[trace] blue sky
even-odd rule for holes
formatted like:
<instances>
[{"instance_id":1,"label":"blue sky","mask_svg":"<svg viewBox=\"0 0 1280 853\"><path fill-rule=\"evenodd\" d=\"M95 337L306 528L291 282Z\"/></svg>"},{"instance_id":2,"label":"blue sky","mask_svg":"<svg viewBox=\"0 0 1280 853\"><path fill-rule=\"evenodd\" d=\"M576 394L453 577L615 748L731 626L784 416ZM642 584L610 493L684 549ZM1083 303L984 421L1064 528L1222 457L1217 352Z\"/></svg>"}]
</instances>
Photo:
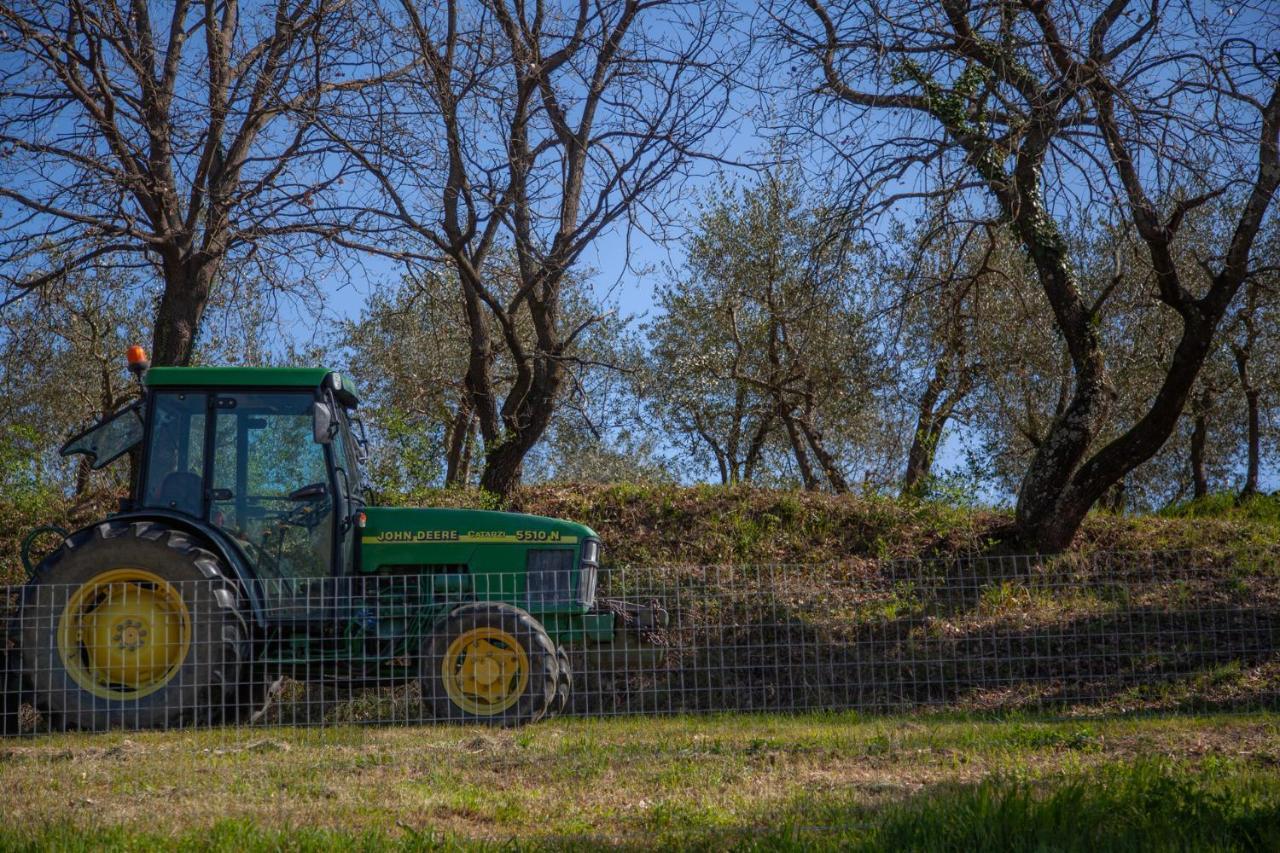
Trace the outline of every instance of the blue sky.
<instances>
[{"instance_id":1,"label":"blue sky","mask_svg":"<svg viewBox=\"0 0 1280 853\"><path fill-rule=\"evenodd\" d=\"M625 317L653 316L655 287L661 280L663 267L679 265L679 239L663 245L648 236L643 225L628 232L619 226L601 236L582 258L581 265L595 271L594 281L599 296L609 298ZM336 272L324 283L327 295L321 324L335 318L356 319L372 289L394 283L400 277L400 269L390 261L368 257L352 268L357 273L352 277ZM733 161L749 161L768 144L750 117L766 107L751 90L738 93L738 120L706 147L715 154ZM695 167L663 212L675 223L687 222L699 199L715 182L715 167L703 162ZM282 307L281 323L292 336L305 342L318 321L303 308L286 303ZM939 457L944 468L961 462L963 433L952 429L945 440ZM781 72L776 65L763 68L761 79ZM1273 471L1267 477L1273 488L1279 478ZM730 171L746 175L747 170L739 168ZM818 165L821 158L814 154L813 164Z\"/></svg>"}]
</instances>

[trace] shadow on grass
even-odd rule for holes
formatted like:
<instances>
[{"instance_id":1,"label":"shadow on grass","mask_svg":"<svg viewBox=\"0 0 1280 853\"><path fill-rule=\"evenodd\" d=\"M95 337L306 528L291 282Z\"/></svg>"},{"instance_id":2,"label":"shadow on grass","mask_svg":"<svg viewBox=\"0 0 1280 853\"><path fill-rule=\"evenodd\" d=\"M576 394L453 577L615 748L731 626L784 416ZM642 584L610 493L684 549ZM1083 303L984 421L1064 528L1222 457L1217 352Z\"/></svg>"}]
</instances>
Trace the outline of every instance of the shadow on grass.
<instances>
[{"instance_id":1,"label":"shadow on grass","mask_svg":"<svg viewBox=\"0 0 1280 853\"><path fill-rule=\"evenodd\" d=\"M883 566L873 575L849 575L834 567L688 570L627 578L629 586L611 592L664 602L672 614L664 659L639 667L624 653L612 661L606 647L568 649L574 677L568 712L577 715L854 710L877 713L949 708L963 711L1098 714L1133 712L1243 710L1276 707L1280 698L1280 584L1273 575L1242 578L1228 566L1179 565L1149 556L1127 564L1068 561L1044 564L1018 559ZM293 684L262 721L310 724L337 722L410 722L424 719L415 684L398 684L354 693L316 684Z\"/></svg>"},{"instance_id":2,"label":"shadow on grass","mask_svg":"<svg viewBox=\"0 0 1280 853\"><path fill-rule=\"evenodd\" d=\"M1057 710L1097 713L1140 710L1239 710L1275 706L1280 698L1280 580L1273 574L1243 574L1234 565L1188 561L1178 555L1141 555L1128 561L1121 555L1102 560L979 559L929 563L887 563L863 575L842 574L839 567L812 567L807 571L773 567L728 573L716 568L632 585L633 591L668 601L673 617L667 661L649 670L579 670L572 710L584 714L835 709L893 713L934 706L980 711ZM662 583L672 588L665 597L657 594Z\"/></svg>"},{"instance_id":3,"label":"shadow on grass","mask_svg":"<svg viewBox=\"0 0 1280 853\"><path fill-rule=\"evenodd\" d=\"M983 712L1027 711L1094 715L1138 711L1239 710L1280 707L1280 575L1270 563L1182 553L1145 553L888 561L814 566L664 566L619 570L602 580L601 595L662 604L672 621L661 633L663 657L641 661L608 645L568 648L574 678L567 713L583 716L829 710L893 713L942 708ZM242 694L219 709L217 719L253 724L430 723L412 665L359 689L336 679L285 678L272 664L253 663L245 674ZM39 720L30 704L14 710L15 692L1 689L7 704L0 711L29 731L56 724Z\"/></svg>"}]
</instances>

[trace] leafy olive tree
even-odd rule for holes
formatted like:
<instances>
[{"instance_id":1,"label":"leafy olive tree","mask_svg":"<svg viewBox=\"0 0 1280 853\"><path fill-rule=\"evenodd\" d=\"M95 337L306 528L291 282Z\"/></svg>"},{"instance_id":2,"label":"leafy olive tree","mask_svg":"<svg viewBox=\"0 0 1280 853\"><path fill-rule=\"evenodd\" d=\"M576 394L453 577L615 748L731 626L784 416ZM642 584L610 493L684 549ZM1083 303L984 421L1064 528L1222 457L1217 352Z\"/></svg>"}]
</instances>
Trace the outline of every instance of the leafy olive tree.
<instances>
[{"instance_id":1,"label":"leafy olive tree","mask_svg":"<svg viewBox=\"0 0 1280 853\"><path fill-rule=\"evenodd\" d=\"M712 461L723 483L750 481L782 466L806 488L847 492L876 430L870 428L882 371L859 304L859 252L844 239L834 211L806 202L795 170L776 166L745 187L723 186L709 197L687 249L684 266L659 293L664 314L648 326L650 353L648 395L655 414L685 448Z\"/></svg>"}]
</instances>

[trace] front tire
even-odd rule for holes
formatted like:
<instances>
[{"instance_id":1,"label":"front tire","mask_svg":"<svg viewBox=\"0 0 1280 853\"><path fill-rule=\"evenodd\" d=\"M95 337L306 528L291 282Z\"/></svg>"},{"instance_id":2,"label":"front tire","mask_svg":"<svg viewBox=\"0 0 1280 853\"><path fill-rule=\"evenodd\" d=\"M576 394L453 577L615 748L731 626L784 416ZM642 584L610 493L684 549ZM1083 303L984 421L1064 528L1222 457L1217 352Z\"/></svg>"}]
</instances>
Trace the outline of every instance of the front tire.
<instances>
[{"instance_id":1,"label":"front tire","mask_svg":"<svg viewBox=\"0 0 1280 853\"><path fill-rule=\"evenodd\" d=\"M188 534L151 522L106 522L73 535L40 565L32 581L24 588L20 621L22 663L38 708L48 716L53 727L92 730L165 727L216 722L234 701L242 663L247 654L248 630L240 611L238 590L216 555L198 546Z\"/></svg>"},{"instance_id":2,"label":"front tire","mask_svg":"<svg viewBox=\"0 0 1280 853\"><path fill-rule=\"evenodd\" d=\"M422 693L436 721L512 726L535 722L545 715L555 699L558 674L556 647L540 623L525 611L507 604L485 602L463 606L453 611L427 639L422 657Z\"/></svg>"},{"instance_id":3,"label":"front tire","mask_svg":"<svg viewBox=\"0 0 1280 853\"><path fill-rule=\"evenodd\" d=\"M556 645L558 669L556 692L551 706L548 712L548 716L558 716L568 709L569 701L572 688L572 669L567 651L563 646Z\"/></svg>"}]
</instances>

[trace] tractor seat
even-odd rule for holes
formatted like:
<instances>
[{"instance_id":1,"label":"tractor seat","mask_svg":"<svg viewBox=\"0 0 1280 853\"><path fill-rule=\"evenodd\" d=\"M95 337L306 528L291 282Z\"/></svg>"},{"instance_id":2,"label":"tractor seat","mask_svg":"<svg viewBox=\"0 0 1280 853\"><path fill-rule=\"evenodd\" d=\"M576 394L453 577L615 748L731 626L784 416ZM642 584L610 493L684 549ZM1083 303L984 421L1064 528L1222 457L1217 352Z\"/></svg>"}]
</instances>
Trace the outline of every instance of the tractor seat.
<instances>
[{"instance_id":1,"label":"tractor seat","mask_svg":"<svg viewBox=\"0 0 1280 853\"><path fill-rule=\"evenodd\" d=\"M172 509L189 515L200 516L202 504L202 476L189 472L173 472L165 476L157 492L155 503L161 508Z\"/></svg>"}]
</instances>

